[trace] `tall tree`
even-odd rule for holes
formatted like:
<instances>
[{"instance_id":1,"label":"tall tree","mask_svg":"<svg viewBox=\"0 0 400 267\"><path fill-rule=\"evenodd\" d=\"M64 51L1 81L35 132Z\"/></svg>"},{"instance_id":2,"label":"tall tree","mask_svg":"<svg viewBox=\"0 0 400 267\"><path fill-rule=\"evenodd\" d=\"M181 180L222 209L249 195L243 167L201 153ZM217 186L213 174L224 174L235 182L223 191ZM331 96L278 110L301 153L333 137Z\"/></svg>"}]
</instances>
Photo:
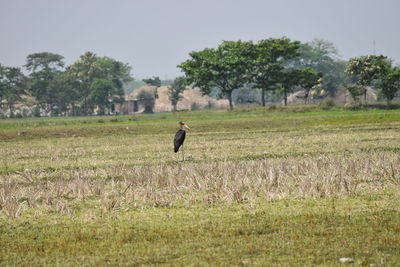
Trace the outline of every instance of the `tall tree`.
<instances>
[{"instance_id":1,"label":"tall tree","mask_svg":"<svg viewBox=\"0 0 400 267\"><path fill-rule=\"evenodd\" d=\"M25 65L28 71L36 72L37 71L46 70L46 69L54 71L59 70L59 69L64 67L64 57L58 54L51 53L47 52L40 52L42 53L37 53L31 54L27 56L27 62Z\"/></svg>"},{"instance_id":2,"label":"tall tree","mask_svg":"<svg viewBox=\"0 0 400 267\"><path fill-rule=\"evenodd\" d=\"M380 93L385 96L387 101L387 105L390 105L391 102L396 95L397 92L400 91L400 68L398 67L396 68L391 68L385 76L383 77L381 82L379 86L380 88Z\"/></svg>"},{"instance_id":3,"label":"tall tree","mask_svg":"<svg viewBox=\"0 0 400 267\"><path fill-rule=\"evenodd\" d=\"M286 107L287 103L287 99L289 94L293 92L295 88L299 85L300 81L301 72L297 69L294 70L288 71L287 71L280 73L279 77L279 81L280 81L276 90L277 91L283 95L284 104Z\"/></svg>"},{"instance_id":4,"label":"tall tree","mask_svg":"<svg viewBox=\"0 0 400 267\"><path fill-rule=\"evenodd\" d=\"M47 111L52 111L54 106L56 96L50 86L57 74L61 72L64 65L63 61L64 57L60 55L47 52L40 53L31 54L27 56L27 61L24 67L30 72L29 79L29 83L28 88L30 92L37 100L41 104L46 106Z\"/></svg>"},{"instance_id":5,"label":"tall tree","mask_svg":"<svg viewBox=\"0 0 400 267\"><path fill-rule=\"evenodd\" d=\"M391 61L387 57L382 55L378 56L374 55L370 55L357 58L351 58L348 63L345 71L349 76L355 80L357 84L363 87L373 85L377 81L381 80L390 70L391 66ZM366 90L364 90L364 101L366 101Z\"/></svg>"},{"instance_id":6,"label":"tall tree","mask_svg":"<svg viewBox=\"0 0 400 267\"><path fill-rule=\"evenodd\" d=\"M334 96L338 87L348 81L344 71L346 66L346 63L340 59L337 49L333 43L322 39L314 39L313 41L300 45L298 52L299 52L299 56L290 61L290 65L294 68L310 68L323 74L324 79L321 85L324 90L328 92L329 95Z\"/></svg>"},{"instance_id":7,"label":"tall tree","mask_svg":"<svg viewBox=\"0 0 400 267\"><path fill-rule=\"evenodd\" d=\"M52 81L49 86L49 91L54 95L54 99L53 104L56 108L55 113L61 113L67 116L70 109L70 115L76 115L76 106L80 100L79 87L80 85L68 71L64 71L57 74Z\"/></svg>"},{"instance_id":8,"label":"tall tree","mask_svg":"<svg viewBox=\"0 0 400 267\"><path fill-rule=\"evenodd\" d=\"M93 98L89 97L91 91L91 87L95 79L101 79L110 81L112 83L113 87L111 100L113 103L122 102L124 98L123 84L132 80L131 74L130 73L132 68L128 65L108 57L98 57L94 52L87 52L82 55L78 61L67 67L67 70L73 75L80 86L81 93L81 97L83 100L83 110L85 115L89 114L93 108L95 103L92 102Z\"/></svg>"},{"instance_id":9,"label":"tall tree","mask_svg":"<svg viewBox=\"0 0 400 267\"><path fill-rule=\"evenodd\" d=\"M3 107L1 106L6 93L6 75L5 77L6 71L6 67L5 67L0 64L0 109Z\"/></svg>"},{"instance_id":10,"label":"tall tree","mask_svg":"<svg viewBox=\"0 0 400 267\"><path fill-rule=\"evenodd\" d=\"M190 59L177 66L182 69L186 76L188 82L200 88L204 94L209 94L213 88L218 88L229 101L230 108L233 108L232 94L233 90L240 88L247 82L247 72L249 65L250 42L235 41L225 41L215 49L208 48L201 51L189 53Z\"/></svg>"},{"instance_id":11,"label":"tall tree","mask_svg":"<svg viewBox=\"0 0 400 267\"><path fill-rule=\"evenodd\" d=\"M305 90L305 104L307 104L308 98L311 90L314 88L316 89L321 87L321 82L323 81L321 72L318 72L311 68L304 68L306 69L302 69L298 70L298 86Z\"/></svg>"},{"instance_id":12,"label":"tall tree","mask_svg":"<svg viewBox=\"0 0 400 267\"><path fill-rule=\"evenodd\" d=\"M0 65L0 106L3 102L5 100L7 107L10 111L10 117L14 117L14 106L17 102L21 100L21 95L25 93L25 80L26 80L24 75L19 68L11 67L4 67Z\"/></svg>"},{"instance_id":13,"label":"tall tree","mask_svg":"<svg viewBox=\"0 0 400 267\"><path fill-rule=\"evenodd\" d=\"M73 75L80 86L80 94L83 101L83 114L88 116L89 112L90 103L88 101L89 94L91 85L94 79L99 76L100 71L100 67L97 61L97 57L95 53L91 52L86 52L80 56L79 60L67 67L67 71L68 71Z\"/></svg>"},{"instance_id":14,"label":"tall tree","mask_svg":"<svg viewBox=\"0 0 400 267\"><path fill-rule=\"evenodd\" d=\"M297 69L284 71L280 73L278 80L280 81L277 88L278 93L282 93L284 98L284 105L287 106L287 99L289 94L293 92L297 88L305 90L305 100L307 101L308 96L311 89L320 84L322 76L322 73L317 72L309 67L304 69Z\"/></svg>"},{"instance_id":15,"label":"tall tree","mask_svg":"<svg viewBox=\"0 0 400 267\"><path fill-rule=\"evenodd\" d=\"M111 81L113 86L109 96L109 101L113 104L118 103L122 103L124 100L124 94L123 85L133 80L131 73L132 68L127 64L108 57L99 57L98 60L100 67L101 73L99 78Z\"/></svg>"},{"instance_id":16,"label":"tall tree","mask_svg":"<svg viewBox=\"0 0 400 267\"><path fill-rule=\"evenodd\" d=\"M287 60L298 56L298 49L300 46L300 42L296 41L292 41L288 38L275 39L271 38L270 39L262 40L257 43L251 45L251 52L249 53L251 65L249 69L245 72L249 74L250 80L253 84L253 87L261 89L262 105L265 106L265 91L275 89L281 81L282 75L281 75L284 68L283 64Z\"/></svg>"},{"instance_id":17,"label":"tall tree","mask_svg":"<svg viewBox=\"0 0 400 267\"><path fill-rule=\"evenodd\" d=\"M177 77L169 88L168 91L168 96L171 103L173 107L173 110L176 111L177 109L177 104L183 97L182 93L184 92L186 88L185 84L186 80L185 77Z\"/></svg>"},{"instance_id":18,"label":"tall tree","mask_svg":"<svg viewBox=\"0 0 400 267\"><path fill-rule=\"evenodd\" d=\"M99 115L104 115L105 113L105 109L112 101L113 92L114 86L112 82L108 80L95 78L91 85L90 90L90 95L89 93L90 98L92 101L92 103L96 104L99 108Z\"/></svg>"}]
</instances>

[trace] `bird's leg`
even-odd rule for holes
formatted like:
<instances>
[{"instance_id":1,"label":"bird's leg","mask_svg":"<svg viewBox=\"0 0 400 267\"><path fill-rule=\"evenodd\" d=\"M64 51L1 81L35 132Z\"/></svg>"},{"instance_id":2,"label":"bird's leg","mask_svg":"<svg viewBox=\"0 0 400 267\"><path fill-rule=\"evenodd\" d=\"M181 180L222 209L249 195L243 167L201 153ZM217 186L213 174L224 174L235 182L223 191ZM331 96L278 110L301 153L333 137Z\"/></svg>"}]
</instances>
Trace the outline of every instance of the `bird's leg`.
<instances>
[{"instance_id":1,"label":"bird's leg","mask_svg":"<svg viewBox=\"0 0 400 267\"><path fill-rule=\"evenodd\" d=\"M182 143L182 150L183 162L184 160L184 147Z\"/></svg>"}]
</instances>

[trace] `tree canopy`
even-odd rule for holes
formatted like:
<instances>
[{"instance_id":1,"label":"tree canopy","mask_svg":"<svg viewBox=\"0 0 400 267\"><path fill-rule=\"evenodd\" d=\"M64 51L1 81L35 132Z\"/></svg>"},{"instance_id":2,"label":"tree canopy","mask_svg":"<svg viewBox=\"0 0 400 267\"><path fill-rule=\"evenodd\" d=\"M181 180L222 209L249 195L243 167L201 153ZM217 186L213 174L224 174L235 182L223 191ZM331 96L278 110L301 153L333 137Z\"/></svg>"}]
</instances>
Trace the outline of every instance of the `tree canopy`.
<instances>
[{"instance_id":1,"label":"tree canopy","mask_svg":"<svg viewBox=\"0 0 400 267\"><path fill-rule=\"evenodd\" d=\"M354 92L358 92L362 91L364 95L364 99L366 102L366 90L365 86L371 86L375 84L379 84L390 71L391 66L391 62L386 56L380 55L379 56L373 55L369 55L356 58L351 58L347 64L345 71L349 77L353 79L357 86L352 86ZM357 87L361 88L356 90ZM352 93L350 89L350 93Z\"/></svg>"},{"instance_id":2,"label":"tree canopy","mask_svg":"<svg viewBox=\"0 0 400 267\"><path fill-rule=\"evenodd\" d=\"M380 79L390 70L391 62L387 57L382 55L378 56L374 55L365 56L356 58L351 58L348 63L345 71L351 78L355 79L358 84L365 86L372 85L373 81Z\"/></svg>"},{"instance_id":3,"label":"tree canopy","mask_svg":"<svg viewBox=\"0 0 400 267\"><path fill-rule=\"evenodd\" d=\"M257 43L251 45L250 62L250 68L248 74L253 87L258 88L262 90L262 105L265 106L265 100L264 91L274 89L279 85L276 84L282 83L283 72L285 60L286 61L298 56L298 50L300 46L300 42L296 41L292 41L288 38L275 39L271 38L270 39L262 40Z\"/></svg>"},{"instance_id":4,"label":"tree canopy","mask_svg":"<svg viewBox=\"0 0 400 267\"><path fill-rule=\"evenodd\" d=\"M56 54L48 52L43 52L39 53L36 53L28 55L26 61L25 68L29 71L34 72L44 70L50 70L52 71L59 70L64 67L64 57L58 54Z\"/></svg>"},{"instance_id":5,"label":"tree canopy","mask_svg":"<svg viewBox=\"0 0 400 267\"><path fill-rule=\"evenodd\" d=\"M161 81L159 77L157 76L153 76L153 78L142 79L144 80L142 81L149 85L159 87L161 86Z\"/></svg>"},{"instance_id":6,"label":"tree canopy","mask_svg":"<svg viewBox=\"0 0 400 267\"><path fill-rule=\"evenodd\" d=\"M16 102L21 101L21 95L25 93L25 83L26 79L24 75L19 68L11 67L4 67L0 65L0 108L2 108L3 100L5 100L6 104L10 111L10 117L13 117L13 108Z\"/></svg>"},{"instance_id":7,"label":"tree canopy","mask_svg":"<svg viewBox=\"0 0 400 267\"><path fill-rule=\"evenodd\" d=\"M182 93L183 93L186 88L185 85L186 81L185 77L177 77L169 88L168 90L168 94L169 100L170 100L173 107L173 110L176 111L177 109L177 104L183 97Z\"/></svg>"},{"instance_id":8,"label":"tree canopy","mask_svg":"<svg viewBox=\"0 0 400 267\"><path fill-rule=\"evenodd\" d=\"M400 91L400 68L398 67L396 68L391 68L382 79L382 80L379 86L380 88L380 93L384 96L386 97L387 103L389 105L393 99L395 97L396 93Z\"/></svg>"},{"instance_id":9,"label":"tree canopy","mask_svg":"<svg viewBox=\"0 0 400 267\"><path fill-rule=\"evenodd\" d=\"M40 53L36 53L28 55L26 61L25 68L30 72L28 86L28 91L38 100L41 105L45 106L47 111L50 112L54 110L55 104L58 100L57 99L57 88L52 87L52 83L57 75L63 70L64 64L64 57L60 55L47 52Z\"/></svg>"},{"instance_id":10,"label":"tree canopy","mask_svg":"<svg viewBox=\"0 0 400 267\"><path fill-rule=\"evenodd\" d=\"M225 41L215 49L209 48L196 52L192 52L189 54L191 58L177 66L185 73L188 82L200 88L204 94L209 94L213 88L218 88L229 101L230 108L233 108L232 91L241 87L248 81L248 77L247 72L249 68L249 57L251 42L233 41Z\"/></svg>"},{"instance_id":11,"label":"tree canopy","mask_svg":"<svg viewBox=\"0 0 400 267\"><path fill-rule=\"evenodd\" d=\"M334 96L339 86L347 82L347 78L344 71L346 66L346 62L340 60L337 49L334 44L328 41L320 39L314 39L314 40L300 45L298 52L299 52L299 56L295 58L291 61L293 68L310 68L322 74L324 78L322 82L321 86L329 95Z\"/></svg>"},{"instance_id":12,"label":"tree canopy","mask_svg":"<svg viewBox=\"0 0 400 267\"><path fill-rule=\"evenodd\" d=\"M91 113L95 105L103 104L104 101L100 101L98 97L105 92L93 92L97 90L105 90L104 84L106 84L105 80L107 80L107 88L109 84L112 88L106 90L111 94L109 98L112 103L120 103L124 98L123 84L132 80L131 74L130 73L132 68L127 64L120 62L108 57L98 57L94 52L87 52L82 55L78 61L67 67L67 71L71 74L79 85L81 97L83 101L83 113L87 114ZM99 85L99 80L102 80L102 86ZM97 78L97 82L93 87L93 84ZM103 105L99 108L102 109Z\"/></svg>"}]
</instances>

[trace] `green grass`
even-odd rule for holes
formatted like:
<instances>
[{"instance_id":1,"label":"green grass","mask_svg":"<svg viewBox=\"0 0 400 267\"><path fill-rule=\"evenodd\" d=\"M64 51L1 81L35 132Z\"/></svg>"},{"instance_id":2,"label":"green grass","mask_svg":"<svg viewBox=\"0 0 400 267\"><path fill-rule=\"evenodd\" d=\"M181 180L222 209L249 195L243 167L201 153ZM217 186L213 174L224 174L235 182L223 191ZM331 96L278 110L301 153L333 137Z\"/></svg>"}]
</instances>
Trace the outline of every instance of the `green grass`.
<instances>
[{"instance_id":1,"label":"green grass","mask_svg":"<svg viewBox=\"0 0 400 267\"><path fill-rule=\"evenodd\" d=\"M82 137L113 135L121 135L164 134L169 133L176 128L176 122L181 120L190 122L190 124L196 126L193 131L198 132L209 131L212 126L214 131L240 131L244 129L280 130L290 130L294 128L314 126L328 126L362 124L371 124L400 123L400 110L392 110L384 111L380 110L360 111L324 111L297 113L268 113L263 109L254 109L254 111L241 110L237 111L207 111L185 112L175 114L130 116L106 117L74 118L35 119L11 120L0 121L0 138L4 140L11 139L25 139L55 137Z\"/></svg>"},{"instance_id":2,"label":"green grass","mask_svg":"<svg viewBox=\"0 0 400 267\"><path fill-rule=\"evenodd\" d=\"M271 203L259 203L252 205L218 205L211 207L200 205L192 207L156 208L141 210L117 211L110 214L103 214L99 211L89 215L78 214L73 217L67 216L48 215L44 218L36 218L33 214L1 225L1 264L30 265L157 265L223 265L236 266L248 264L257 265L289 265L294 266L315 265L328 266L339 265L339 257L352 257L357 265L368 266L372 264L390 266L396 266L399 261L400 218L398 209L400 202L398 193L381 192L371 196L367 194L356 198L294 201L288 200Z\"/></svg>"},{"instance_id":3,"label":"green grass","mask_svg":"<svg viewBox=\"0 0 400 267\"><path fill-rule=\"evenodd\" d=\"M153 265L238 266L242 265L277 266L337 266L341 257L352 257L358 266L396 266L400 260L400 190L400 110L368 110L352 111L335 108L325 111L318 107L309 106L285 109L239 109L231 111L217 110L133 116L72 118L45 118L0 121L0 266ZM182 162L172 151L172 139L180 119L186 121L192 129L187 135L185 146L186 161Z\"/></svg>"}]
</instances>

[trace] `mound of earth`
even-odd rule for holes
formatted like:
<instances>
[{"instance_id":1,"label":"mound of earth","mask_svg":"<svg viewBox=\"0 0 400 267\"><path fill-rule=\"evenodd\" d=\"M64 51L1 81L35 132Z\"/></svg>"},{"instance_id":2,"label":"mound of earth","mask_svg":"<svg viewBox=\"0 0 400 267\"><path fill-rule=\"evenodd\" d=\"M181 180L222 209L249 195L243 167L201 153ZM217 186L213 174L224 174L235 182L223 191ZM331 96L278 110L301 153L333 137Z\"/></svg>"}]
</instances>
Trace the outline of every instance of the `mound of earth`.
<instances>
[{"instance_id":1,"label":"mound of earth","mask_svg":"<svg viewBox=\"0 0 400 267\"><path fill-rule=\"evenodd\" d=\"M202 94L199 88L186 87L188 88L183 92L183 98L178 102L177 106L177 110L190 110L210 108L229 108L229 104L228 100L224 99L218 100L208 96ZM173 110L173 107L170 101L168 96L168 92L169 86L163 86L159 87L151 86L144 86L134 91L127 96L127 100L132 99L136 99L141 90L145 90L153 93L157 92L158 97L155 102L155 105L153 111L156 112L168 112Z\"/></svg>"}]
</instances>

